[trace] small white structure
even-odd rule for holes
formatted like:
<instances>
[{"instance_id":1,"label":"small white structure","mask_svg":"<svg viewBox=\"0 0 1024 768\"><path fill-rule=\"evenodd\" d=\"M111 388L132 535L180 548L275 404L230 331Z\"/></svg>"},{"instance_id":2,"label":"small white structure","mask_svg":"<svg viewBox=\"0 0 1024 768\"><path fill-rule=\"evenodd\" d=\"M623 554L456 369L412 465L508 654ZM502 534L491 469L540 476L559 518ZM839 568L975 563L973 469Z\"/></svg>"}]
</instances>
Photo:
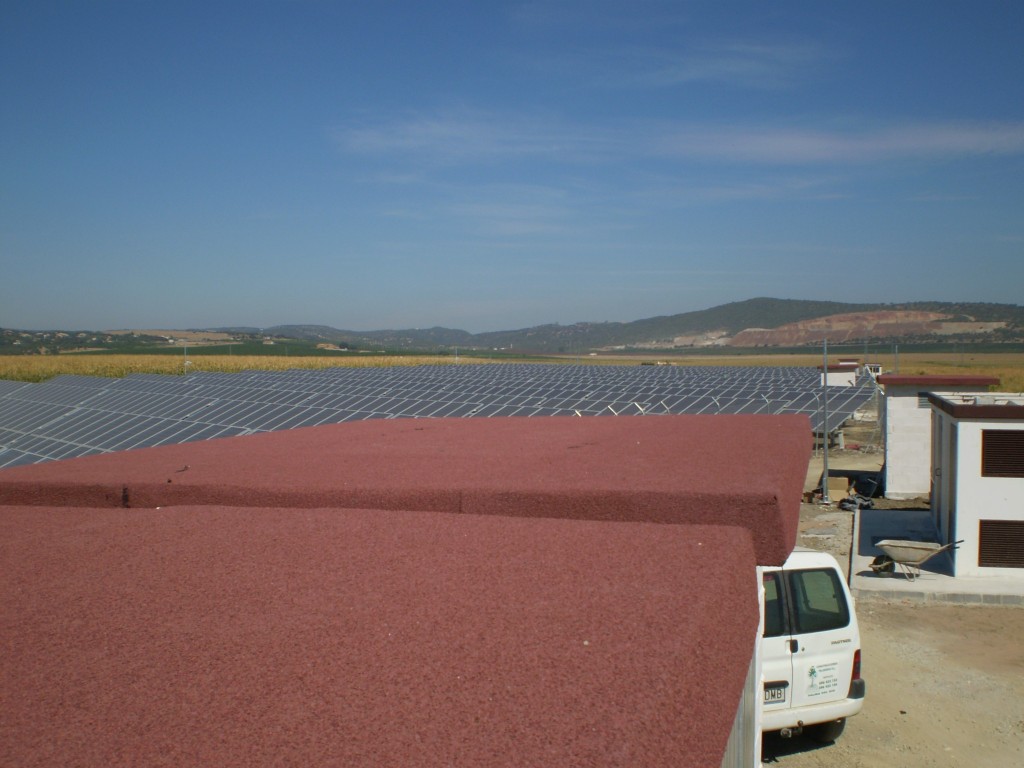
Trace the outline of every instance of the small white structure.
<instances>
[{"instance_id":1,"label":"small white structure","mask_svg":"<svg viewBox=\"0 0 1024 768\"><path fill-rule=\"evenodd\" d=\"M880 374L877 380L884 390L884 404L881 415L885 438L885 497L893 499L926 498L931 491L932 468L931 464L932 424L931 408L927 398L928 393L945 394L974 391L999 384L999 378L983 376L957 376Z\"/></svg>"},{"instance_id":2,"label":"small white structure","mask_svg":"<svg viewBox=\"0 0 1024 768\"><path fill-rule=\"evenodd\" d=\"M954 558L954 576L1008 576L1024 578L1024 394L989 393L984 392L953 395L928 395L932 424L932 442L933 488L931 508L942 544L963 539Z\"/></svg>"},{"instance_id":3,"label":"small white structure","mask_svg":"<svg viewBox=\"0 0 1024 768\"><path fill-rule=\"evenodd\" d=\"M859 369L859 361L855 360L842 360L838 363L825 366L817 366L822 373L822 383L826 386L838 386L851 387L856 385Z\"/></svg>"}]
</instances>

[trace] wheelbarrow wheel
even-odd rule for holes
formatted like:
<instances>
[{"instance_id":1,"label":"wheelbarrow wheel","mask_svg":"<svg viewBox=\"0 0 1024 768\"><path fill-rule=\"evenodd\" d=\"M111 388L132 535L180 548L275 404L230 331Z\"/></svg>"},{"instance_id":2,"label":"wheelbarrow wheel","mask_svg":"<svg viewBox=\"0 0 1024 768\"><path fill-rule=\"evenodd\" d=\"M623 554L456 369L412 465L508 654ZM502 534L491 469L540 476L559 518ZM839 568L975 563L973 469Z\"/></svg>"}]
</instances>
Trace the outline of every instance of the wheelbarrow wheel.
<instances>
[{"instance_id":1,"label":"wheelbarrow wheel","mask_svg":"<svg viewBox=\"0 0 1024 768\"><path fill-rule=\"evenodd\" d=\"M887 555L880 555L875 557L870 565L872 571L878 574L890 574L895 572L896 568L896 564L894 560Z\"/></svg>"},{"instance_id":2,"label":"wheelbarrow wheel","mask_svg":"<svg viewBox=\"0 0 1024 768\"><path fill-rule=\"evenodd\" d=\"M844 731L846 722L845 718L832 721L813 726L806 730L811 739L820 743L830 743L836 741Z\"/></svg>"}]
</instances>

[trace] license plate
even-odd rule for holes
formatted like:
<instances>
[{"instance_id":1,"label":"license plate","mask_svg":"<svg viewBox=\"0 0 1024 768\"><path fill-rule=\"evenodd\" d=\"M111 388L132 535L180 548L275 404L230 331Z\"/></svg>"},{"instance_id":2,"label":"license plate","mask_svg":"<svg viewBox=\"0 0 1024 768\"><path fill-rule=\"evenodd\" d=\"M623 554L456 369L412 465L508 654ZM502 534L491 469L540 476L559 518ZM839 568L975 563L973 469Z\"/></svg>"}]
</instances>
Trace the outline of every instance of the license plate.
<instances>
[{"instance_id":1,"label":"license plate","mask_svg":"<svg viewBox=\"0 0 1024 768\"><path fill-rule=\"evenodd\" d=\"M766 685L764 689L764 704L784 702L786 701L786 693L788 684L782 684L769 687Z\"/></svg>"}]
</instances>

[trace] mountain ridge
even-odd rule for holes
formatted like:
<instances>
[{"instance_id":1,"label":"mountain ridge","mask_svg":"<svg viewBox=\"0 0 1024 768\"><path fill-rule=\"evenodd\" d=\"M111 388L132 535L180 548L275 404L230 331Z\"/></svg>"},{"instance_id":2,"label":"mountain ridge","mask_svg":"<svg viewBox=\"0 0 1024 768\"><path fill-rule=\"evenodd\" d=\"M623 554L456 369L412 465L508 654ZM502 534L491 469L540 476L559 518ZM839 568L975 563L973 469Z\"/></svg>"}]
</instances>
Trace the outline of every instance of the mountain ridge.
<instances>
[{"instance_id":1,"label":"mountain ridge","mask_svg":"<svg viewBox=\"0 0 1024 768\"><path fill-rule=\"evenodd\" d=\"M300 342L307 349L318 347L328 352L343 350L448 353L457 350L533 354L579 354L595 352L666 352L718 348L797 347L819 345L825 338L834 343L1024 343L1024 305L969 302L852 303L759 297L689 312L645 318L629 322L580 322L568 325L548 324L512 330L476 333L438 326L422 329L355 331L314 324L293 324L268 327L239 326L166 330L74 331L21 331L0 328L0 352L21 354L149 348L170 345L234 343L269 344L276 340Z\"/></svg>"},{"instance_id":2,"label":"mountain ridge","mask_svg":"<svg viewBox=\"0 0 1024 768\"><path fill-rule=\"evenodd\" d=\"M894 339L1024 341L1024 306L975 302L915 302L896 304L852 303L759 297L706 309L627 322L580 322L569 325L549 324L513 330L476 333L441 327L418 329L363 331L342 330L322 325L281 325L263 329L236 327L210 329L224 332L253 333L349 346L368 345L399 349L461 348L571 353L620 349L673 349L715 346L796 346L819 343L823 338L850 343Z\"/></svg>"}]
</instances>

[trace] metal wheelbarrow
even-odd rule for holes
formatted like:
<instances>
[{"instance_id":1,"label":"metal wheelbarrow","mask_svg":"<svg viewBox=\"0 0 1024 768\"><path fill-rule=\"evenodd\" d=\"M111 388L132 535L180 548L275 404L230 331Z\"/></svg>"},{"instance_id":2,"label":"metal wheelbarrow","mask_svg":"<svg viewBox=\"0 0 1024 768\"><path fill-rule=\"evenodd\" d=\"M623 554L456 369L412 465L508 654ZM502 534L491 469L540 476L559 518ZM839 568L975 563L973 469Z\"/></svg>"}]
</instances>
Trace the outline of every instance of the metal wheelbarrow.
<instances>
[{"instance_id":1,"label":"metal wheelbarrow","mask_svg":"<svg viewBox=\"0 0 1024 768\"><path fill-rule=\"evenodd\" d=\"M893 573L898 566L906 576L908 580L914 580L920 576L922 564L942 552L955 549L963 540L942 545L936 542L930 542L899 540L883 540L874 544L886 554L875 558L870 567L876 574Z\"/></svg>"}]
</instances>

